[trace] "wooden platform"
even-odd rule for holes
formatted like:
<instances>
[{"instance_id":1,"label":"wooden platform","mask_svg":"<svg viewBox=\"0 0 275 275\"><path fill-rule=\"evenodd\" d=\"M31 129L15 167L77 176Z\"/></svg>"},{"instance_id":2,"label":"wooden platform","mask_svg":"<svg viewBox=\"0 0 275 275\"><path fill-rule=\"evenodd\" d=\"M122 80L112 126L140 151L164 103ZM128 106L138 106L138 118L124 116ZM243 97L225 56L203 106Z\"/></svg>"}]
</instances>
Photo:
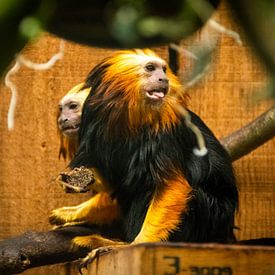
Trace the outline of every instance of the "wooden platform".
<instances>
[{"instance_id":1,"label":"wooden platform","mask_svg":"<svg viewBox=\"0 0 275 275\"><path fill-rule=\"evenodd\" d=\"M206 244L201 245L197 244L176 244L150 243L116 250L106 255L103 255L88 267L88 271L83 273L90 275L183 275L244 275L275 275L275 247L263 246L250 246Z\"/></svg>"}]
</instances>

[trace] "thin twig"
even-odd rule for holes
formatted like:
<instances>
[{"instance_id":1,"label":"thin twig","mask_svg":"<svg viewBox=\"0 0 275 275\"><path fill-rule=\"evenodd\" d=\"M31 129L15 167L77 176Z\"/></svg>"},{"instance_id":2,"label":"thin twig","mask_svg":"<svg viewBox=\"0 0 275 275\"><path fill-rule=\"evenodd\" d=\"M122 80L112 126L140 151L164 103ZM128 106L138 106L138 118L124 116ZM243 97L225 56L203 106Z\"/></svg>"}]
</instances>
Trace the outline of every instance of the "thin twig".
<instances>
[{"instance_id":1,"label":"thin twig","mask_svg":"<svg viewBox=\"0 0 275 275\"><path fill-rule=\"evenodd\" d=\"M50 60L44 63L35 63L30 60L29 60L22 55L18 55L17 57L17 61L29 68L31 69L38 70L47 70L54 66L55 63L59 60L63 58L64 54L64 43L62 40L60 43L59 52L53 55L50 59Z\"/></svg>"},{"instance_id":2,"label":"thin twig","mask_svg":"<svg viewBox=\"0 0 275 275\"><path fill-rule=\"evenodd\" d=\"M16 58L16 62L14 66L7 72L4 82L7 87L10 88L11 92L11 97L8 114L8 129L11 130L14 128L14 117L16 104L17 100L17 96L18 94L16 85L10 80L11 76L15 74L19 69L21 65L23 65L29 68L36 70L47 70L54 66L55 63L59 60L63 58L64 54L64 42L65 41L61 40L60 45L59 52L53 55L50 59L50 60L45 63L35 63L25 58L23 55L19 54Z\"/></svg>"},{"instance_id":3,"label":"thin twig","mask_svg":"<svg viewBox=\"0 0 275 275\"><path fill-rule=\"evenodd\" d=\"M209 26L210 26L218 32L223 33L234 39L237 44L241 46L242 45L242 41L239 34L236 32L232 30L227 28L213 19L210 19L209 22Z\"/></svg>"},{"instance_id":4,"label":"thin twig","mask_svg":"<svg viewBox=\"0 0 275 275\"><path fill-rule=\"evenodd\" d=\"M190 114L189 113L184 107L176 102L175 103L174 108L184 117L186 126L191 129L191 130L194 134L196 137L198 145L198 148L194 148L193 151L194 154L201 157L206 155L208 151L205 145L205 142L202 134L198 127L192 123ZM170 47L177 51L181 54L186 54L190 57L197 60L198 58L195 54L175 44L171 43ZM195 81L197 82L202 76L202 74L197 74L195 78L192 78L193 83ZM178 92L177 97L178 98L181 96ZM204 71L203 69L203 73L204 75ZM187 88L186 86L185 84L185 88Z\"/></svg>"},{"instance_id":5,"label":"thin twig","mask_svg":"<svg viewBox=\"0 0 275 275\"><path fill-rule=\"evenodd\" d=\"M195 60L198 60L198 56L196 55L192 52L180 46L173 43L169 43L171 44L169 46L173 49L175 50L179 53L187 56Z\"/></svg>"},{"instance_id":6,"label":"thin twig","mask_svg":"<svg viewBox=\"0 0 275 275\"><path fill-rule=\"evenodd\" d=\"M11 81L10 77L18 71L21 65L20 64L17 60L15 64L9 71L8 71L5 77L4 82L7 87L10 88L11 94L11 98L8 113L8 117L7 121L8 125L8 129L11 130L14 128L14 116L17 99L17 88L15 84Z\"/></svg>"},{"instance_id":7,"label":"thin twig","mask_svg":"<svg viewBox=\"0 0 275 275\"><path fill-rule=\"evenodd\" d=\"M191 0L187 0L189 5L190 5L200 18L203 22L207 22L209 15L210 14L215 11L215 10L209 2L210 1L200 0L193 1ZM208 22L211 27L215 30L220 33L223 33L233 38L238 45L242 45L242 42L239 34L236 32L232 30L227 28L213 19L210 19Z\"/></svg>"},{"instance_id":8,"label":"thin twig","mask_svg":"<svg viewBox=\"0 0 275 275\"><path fill-rule=\"evenodd\" d=\"M196 156L202 157L206 155L208 151L206 147L204 138L200 130L196 125L192 123L190 113L182 106L178 104L175 104L175 107L185 119L185 122L186 126L190 128L195 135L197 140L198 148L194 147L193 152Z\"/></svg>"},{"instance_id":9,"label":"thin twig","mask_svg":"<svg viewBox=\"0 0 275 275\"><path fill-rule=\"evenodd\" d=\"M207 64L200 73L198 73L191 79L185 84L185 87L188 89L196 85L206 74L209 70L210 68L210 64Z\"/></svg>"},{"instance_id":10,"label":"thin twig","mask_svg":"<svg viewBox=\"0 0 275 275\"><path fill-rule=\"evenodd\" d=\"M197 0L195 1L191 0L187 0L188 4L192 7L193 11L195 11L202 22L206 23L209 17L215 10L213 6L211 5L209 1L201 0Z\"/></svg>"}]
</instances>

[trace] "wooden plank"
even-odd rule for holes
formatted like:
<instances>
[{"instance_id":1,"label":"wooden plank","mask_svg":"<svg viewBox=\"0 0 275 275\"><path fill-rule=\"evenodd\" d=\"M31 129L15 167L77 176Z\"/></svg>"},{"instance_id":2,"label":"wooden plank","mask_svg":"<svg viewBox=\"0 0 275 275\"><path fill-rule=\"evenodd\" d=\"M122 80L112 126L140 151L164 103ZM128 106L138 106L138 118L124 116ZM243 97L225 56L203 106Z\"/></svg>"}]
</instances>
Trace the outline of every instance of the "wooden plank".
<instances>
[{"instance_id":1,"label":"wooden plank","mask_svg":"<svg viewBox=\"0 0 275 275\"><path fill-rule=\"evenodd\" d=\"M120 249L114 251L107 255L102 256L88 267L87 275L103 274L122 275L214 275L268 275L275 275L275 247L261 246L220 245L214 244L196 244L148 243Z\"/></svg>"}]
</instances>

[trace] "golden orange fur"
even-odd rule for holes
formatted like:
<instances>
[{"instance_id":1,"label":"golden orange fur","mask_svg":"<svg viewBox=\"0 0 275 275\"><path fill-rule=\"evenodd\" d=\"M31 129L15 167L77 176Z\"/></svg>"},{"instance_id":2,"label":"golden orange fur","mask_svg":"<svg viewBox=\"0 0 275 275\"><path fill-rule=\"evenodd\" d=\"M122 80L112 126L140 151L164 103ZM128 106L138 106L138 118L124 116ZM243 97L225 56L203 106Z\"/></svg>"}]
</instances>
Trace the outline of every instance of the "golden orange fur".
<instances>
[{"instance_id":1,"label":"golden orange fur","mask_svg":"<svg viewBox=\"0 0 275 275\"><path fill-rule=\"evenodd\" d=\"M151 127L153 131L157 133L160 128L169 130L174 125L177 123L181 116L174 107L175 103L185 107L188 96L183 90L183 88L178 79L167 66L166 74L169 81L169 91L164 102L160 107L155 109L148 105L141 104L142 96L140 92L146 84L146 73L144 70L144 65L149 61L155 60L166 65L165 61L158 57L154 52L149 49L142 50L136 49L137 50L120 51L116 53L102 62L102 66L109 65L108 71L104 75L102 82L104 84L108 83L107 90L105 86L99 86L96 92L101 94L101 90L104 89L104 99L108 100L116 91L122 91L122 98L116 101L113 101L109 104L113 104L118 111L111 114L109 121L109 128L111 129L120 122L119 121L120 111L124 111L123 104L128 103L127 114L127 122L131 132L134 133L143 125L147 125ZM106 104L106 110L111 106Z\"/></svg>"},{"instance_id":2,"label":"golden orange fur","mask_svg":"<svg viewBox=\"0 0 275 275\"><path fill-rule=\"evenodd\" d=\"M187 211L188 203L191 197L192 188L190 186L187 180L180 174L176 174L175 178L170 180L166 180L165 186L157 190L151 202L141 229L141 230L135 239L134 243L162 241L168 240L170 233L176 230L179 225L178 221L181 219L181 215Z\"/></svg>"}]
</instances>

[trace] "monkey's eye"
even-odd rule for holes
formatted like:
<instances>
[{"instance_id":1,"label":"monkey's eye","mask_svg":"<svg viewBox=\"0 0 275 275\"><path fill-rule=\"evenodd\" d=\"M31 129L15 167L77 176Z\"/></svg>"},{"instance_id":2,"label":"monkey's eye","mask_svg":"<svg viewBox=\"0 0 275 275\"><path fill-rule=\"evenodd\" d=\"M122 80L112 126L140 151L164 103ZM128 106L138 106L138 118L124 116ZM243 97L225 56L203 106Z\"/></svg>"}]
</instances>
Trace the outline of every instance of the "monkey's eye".
<instances>
[{"instance_id":1,"label":"monkey's eye","mask_svg":"<svg viewBox=\"0 0 275 275\"><path fill-rule=\"evenodd\" d=\"M69 109L70 109L74 110L78 108L78 104L76 103L72 103L69 105Z\"/></svg>"},{"instance_id":2,"label":"monkey's eye","mask_svg":"<svg viewBox=\"0 0 275 275\"><path fill-rule=\"evenodd\" d=\"M166 73L167 69L167 67L165 65L163 68L163 72Z\"/></svg>"},{"instance_id":3,"label":"monkey's eye","mask_svg":"<svg viewBox=\"0 0 275 275\"><path fill-rule=\"evenodd\" d=\"M145 67L146 70L150 72L154 71L156 69L154 65L152 64L147 64Z\"/></svg>"},{"instance_id":4,"label":"monkey's eye","mask_svg":"<svg viewBox=\"0 0 275 275\"><path fill-rule=\"evenodd\" d=\"M58 106L59 111L62 112L62 106Z\"/></svg>"}]
</instances>

